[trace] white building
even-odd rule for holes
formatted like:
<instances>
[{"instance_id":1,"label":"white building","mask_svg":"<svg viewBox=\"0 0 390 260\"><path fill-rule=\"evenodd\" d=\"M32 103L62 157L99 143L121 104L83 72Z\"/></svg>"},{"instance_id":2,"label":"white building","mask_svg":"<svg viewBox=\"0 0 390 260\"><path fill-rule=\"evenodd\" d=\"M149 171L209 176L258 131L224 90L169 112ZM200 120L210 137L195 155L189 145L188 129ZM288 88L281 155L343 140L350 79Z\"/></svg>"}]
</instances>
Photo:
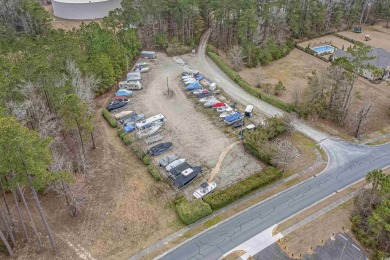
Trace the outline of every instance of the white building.
<instances>
[{"instance_id":1,"label":"white building","mask_svg":"<svg viewBox=\"0 0 390 260\"><path fill-rule=\"evenodd\" d=\"M121 0L52 0L53 11L55 16L60 18L76 20L90 20L95 19L102 18L108 15L109 11L116 9L121 7Z\"/></svg>"}]
</instances>

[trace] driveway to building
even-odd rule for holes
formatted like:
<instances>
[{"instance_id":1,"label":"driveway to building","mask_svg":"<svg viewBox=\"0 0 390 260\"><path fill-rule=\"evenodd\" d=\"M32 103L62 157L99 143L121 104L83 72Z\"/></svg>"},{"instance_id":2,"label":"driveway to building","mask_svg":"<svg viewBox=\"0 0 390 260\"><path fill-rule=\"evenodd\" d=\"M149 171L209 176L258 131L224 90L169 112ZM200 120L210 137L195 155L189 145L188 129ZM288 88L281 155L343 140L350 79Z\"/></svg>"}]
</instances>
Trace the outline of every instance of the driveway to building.
<instances>
[{"instance_id":1,"label":"driveway to building","mask_svg":"<svg viewBox=\"0 0 390 260\"><path fill-rule=\"evenodd\" d=\"M199 235L188 240L159 257L163 259L192 259L217 259L237 246L270 227L281 222L290 216L347 186L363 178L369 171L390 165L390 143L378 146L365 146L334 138L307 125L302 121L296 120L292 123L296 129L317 142L328 154L328 166L322 173L313 178L303 182L247 210L242 212ZM286 113L281 110L254 97L246 92L238 86L213 63L205 54L205 47L211 31L207 31L203 36L198 53L198 59L191 65L213 80L228 94L243 104L252 104L257 109L269 116Z\"/></svg>"}]
</instances>

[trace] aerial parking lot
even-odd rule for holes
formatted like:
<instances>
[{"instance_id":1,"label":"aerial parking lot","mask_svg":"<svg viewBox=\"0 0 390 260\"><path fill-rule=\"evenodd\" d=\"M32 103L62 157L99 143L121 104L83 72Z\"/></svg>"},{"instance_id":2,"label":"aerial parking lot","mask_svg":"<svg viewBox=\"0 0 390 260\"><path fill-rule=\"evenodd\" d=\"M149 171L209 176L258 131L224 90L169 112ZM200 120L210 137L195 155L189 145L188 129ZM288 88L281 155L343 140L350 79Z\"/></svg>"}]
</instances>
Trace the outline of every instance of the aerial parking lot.
<instances>
[{"instance_id":1,"label":"aerial parking lot","mask_svg":"<svg viewBox=\"0 0 390 260\"><path fill-rule=\"evenodd\" d=\"M161 159L171 154L175 154L182 158L193 167L198 166L202 168L202 173L197 176L192 183L186 186L183 191L189 199L193 199L192 193L198 188L201 183L209 181L216 181L218 188L226 186L260 171L265 165L260 162L246 151L241 143L237 142L238 134L241 128L232 128L232 126L224 126L223 119L219 119L216 112L211 108L207 108L206 115L202 105L190 92L185 90L186 85L181 79L181 75L184 70L183 65L178 64L172 57L168 57L163 53L157 53L157 59L148 60L140 58L138 63L147 62L150 68L146 73L142 73L142 89L133 91L130 101L126 106L112 112L113 116L120 111L129 110L144 115L143 120L160 114L164 116L166 120L152 137L137 138L137 134L131 133L133 141L137 142L145 151L160 143L169 142L173 144L169 150L157 156L151 156L152 161L159 170L161 175L167 179L169 173L162 167L158 167ZM227 96L219 92L218 99L227 103L231 102ZM159 136L158 141L152 144L148 144L144 141L154 137ZM210 119L211 113L216 115Z\"/></svg>"}]
</instances>

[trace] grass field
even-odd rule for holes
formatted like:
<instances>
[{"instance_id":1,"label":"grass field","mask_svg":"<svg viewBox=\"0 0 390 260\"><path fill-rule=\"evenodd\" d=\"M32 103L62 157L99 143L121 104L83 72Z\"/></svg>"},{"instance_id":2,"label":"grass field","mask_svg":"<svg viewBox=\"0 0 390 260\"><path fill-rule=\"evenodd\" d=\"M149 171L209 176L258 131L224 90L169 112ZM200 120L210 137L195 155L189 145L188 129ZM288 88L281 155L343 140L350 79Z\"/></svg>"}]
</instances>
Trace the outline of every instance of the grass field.
<instances>
[{"instance_id":1,"label":"grass field","mask_svg":"<svg viewBox=\"0 0 390 260\"><path fill-rule=\"evenodd\" d=\"M345 31L338 33L349 38L359 41L363 42L368 45L372 47L378 48L382 48L390 52L390 28L388 28L384 27L384 23L380 23L372 26L367 26L363 27L363 29L362 33L354 33L351 31ZM372 39L368 41L364 41L364 36L369 34L371 38Z\"/></svg>"}]
</instances>

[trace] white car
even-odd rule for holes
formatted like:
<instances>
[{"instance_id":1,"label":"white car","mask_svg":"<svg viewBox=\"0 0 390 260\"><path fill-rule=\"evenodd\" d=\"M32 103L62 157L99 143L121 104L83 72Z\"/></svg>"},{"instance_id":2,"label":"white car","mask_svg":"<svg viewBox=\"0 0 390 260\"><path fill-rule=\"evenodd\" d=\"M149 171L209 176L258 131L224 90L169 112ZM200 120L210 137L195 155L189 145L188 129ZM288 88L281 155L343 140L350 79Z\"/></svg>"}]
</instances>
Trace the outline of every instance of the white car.
<instances>
[{"instance_id":1,"label":"white car","mask_svg":"<svg viewBox=\"0 0 390 260\"><path fill-rule=\"evenodd\" d=\"M215 100L216 98L213 96L210 96L206 97L199 99L200 104L201 103L205 103L211 100Z\"/></svg>"},{"instance_id":2,"label":"white car","mask_svg":"<svg viewBox=\"0 0 390 260\"><path fill-rule=\"evenodd\" d=\"M213 100L210 100L204 103L204 106L207 107L211 107L216 104L219 103L220 103L220 101L216 99L211 99Z\"/></svg>"},{"instance_id":3,"label":"white car","mask_svg":"<svg viewBox=\"0 0 390 260\"><path fill-rule=\"evenodd\" d=\"M220 114L220 118L225 118L236 113L236 111L234 110L229 112L224 112Z\"/></svg>"},{"instance_id":4,"label":"white car","mask_svg":"<svg viewBox=\"0 0 390 260\"><path fill-rule=\"evenodd\" d=\"M234 109L229 106L224 106L226 107L221 107L217 108L217 112L219 113L228 112L234 111L232 110Z\"/></svg>"},{"instance_id":5,"label":"white car","mask_svg":"<svg viewBox=\"0 0 390 260\"><path fill-rule=\"evenodd\" d=\"M193 194L197 199L199 199L203 197L211 192L216 188L217 184L214 182L209 182L211 183L204 182L206 183L202 183L200 186Z\"/></svg>"},{"instance_id":6,"label":"white car","mask_svg":"<svg viewBox=\"0 0 390 260\"><path fill-rule=\"evenodd\" d=\"M194 79L195 80L188 80L182 81L186 84L188 84L193 83L198 81Z\"/></svg>"},{"instance_id":7,"label":"white car","mask_svg":"<svg viewBox=\"0 0 390 260\"><path fill-rule=\"evenodd\" d=\"M174 161L180 158L179 157L179 156L175 154L170 154L170 155L163 157L159 162L160 168L161 166L165 167Z\"/></svg>"},{"instance_id":8,"label":"white car","mask_svg":"<svg viewBox=\"0 0 390 260\"><path fill-rule=\"evenodd\" d=\"M179 159L178 159L172 162L165 167L167 171L169 171L176 167L185 162L185 159L183 158Z\"/></svg>"}]
</instances>

